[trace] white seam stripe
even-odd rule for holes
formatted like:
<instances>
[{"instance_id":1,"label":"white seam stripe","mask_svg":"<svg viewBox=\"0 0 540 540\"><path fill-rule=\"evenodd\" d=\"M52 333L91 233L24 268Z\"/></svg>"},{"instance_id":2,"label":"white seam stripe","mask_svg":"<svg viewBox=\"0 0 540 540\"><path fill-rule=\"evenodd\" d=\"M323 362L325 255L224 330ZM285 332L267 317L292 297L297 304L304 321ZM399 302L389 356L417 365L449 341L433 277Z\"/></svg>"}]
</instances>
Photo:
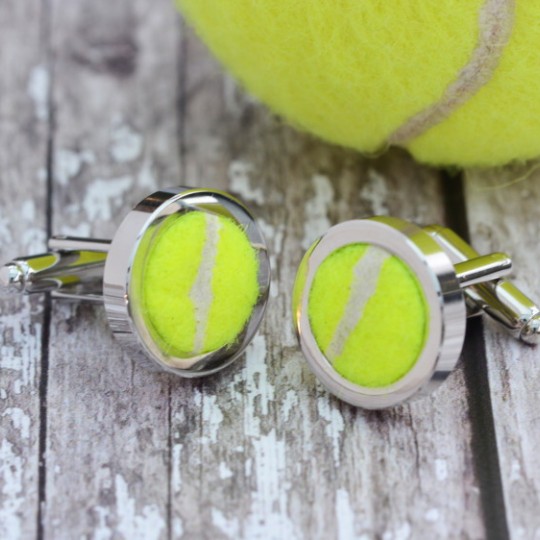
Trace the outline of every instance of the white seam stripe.
<instances>
[{"instance_id":1,"label":"white seam stripe","mask_svg":"<svg viewBox=\"0 0 540 540\"><path fill-rule=\"evenodd\" d=\"M479 31L478 44L472 53L468 63L462 68L456 78L446 89L439 101L425 108L405 121L403 125L394 131L388 138L389 144L404 144L418 137L445 120L457 109L463 105L485 85L490 81L499 63L505 48L509 41L514 23L515 0L485 0L479 14Z\"/></svg>"},{"instance_id":2,"label":"white seam stripe","mask_svg":"<svg viewBox=\"0 0 540 540\"><path fill-rule=\"evenodd\" d=\"M205 213L206 229L206 237L202 252L202 257L197 277L190 291L190 297L194 304L195 312L195 323L194 354L200 354L203 349L208 322L209 314L213 299L212 288L212 278L216 262L219 237L219 232L221 225L218 217Z\"/></svg>"},{"instance_id":3,"label":"white seam stripe","mask_svg":"<svg viewBox=\"0 0 540 540\"><path fill-rule=\"evenodd\" d=\"M376 291L381 270L384 263L391 255L382 249L371 245L356 264L353 270L353 278L349 298L342 317L337 326L333 337L325 352L325 356L332 362L342 354L346 343L350 335L362 318L366 304Z\"/></svg>"}]
</instances>

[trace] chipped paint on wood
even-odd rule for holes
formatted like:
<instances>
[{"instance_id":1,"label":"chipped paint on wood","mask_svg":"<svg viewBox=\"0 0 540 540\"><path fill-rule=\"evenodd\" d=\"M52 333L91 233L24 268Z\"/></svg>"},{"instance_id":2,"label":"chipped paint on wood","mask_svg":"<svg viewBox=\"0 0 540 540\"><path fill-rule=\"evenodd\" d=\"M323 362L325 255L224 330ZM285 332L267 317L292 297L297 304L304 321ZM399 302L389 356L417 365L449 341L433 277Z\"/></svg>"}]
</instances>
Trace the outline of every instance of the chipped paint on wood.
<instances>
[{"instance_id":1,"label":"chipped paint on wood","mask_svg":"<svg viewBox=\"0 0 540 540\"><path fill-rule=\"evenodd\" d=\"M540 386L540 365L538 348L527 347L512 339L492 322L486 321L484 331L489 380L502 481L509 529L519 538L540 538L540 453L540 415L538 411L538 393ZM511 280L535 301L540 303L540 277L538 271L538 240L540 233L538 214L538 183L540 179L536 164L521 164L494 171L470 171L466 185L466 197L471 236L475 248L483 253L498 251L510 253L514 264L514 275Z\"/></svg>"},{"instance_id":2,"label":"chipped paint on wood","mask_svg":"<svg viewBox=\"0 0 540 540\"><path fill-rule=\"evenodd\" d=\"M3 205L0 214L1 249L43 248L47 165L45 149L49 99L54 102L56 126L51 130L53 157L53 232L110 237L129 208L151 190L180 183L226 189L243 198L254 211L269 242L274 281L267 316L243 358L222 373L198 382L147 372L131 362L111 336L102 308L54 304L49 349L49 386L47 398L46 489L43 511L44 538L272 538L385 539L485 537L479 488L471 456L471 426L462 370L458 369L434 396L378 414L355 410L328 395L311 374L296 344L289 311L292 282L304 249L336 222L382 212L427 223L444 221L444 209L438 173L415 164L400 150L373 161L325 144L282 125L233 85L191 32L180 27L172 5L165 1L67 3L51 0L53 66L41 58L42 43L29 40L13 81L0 69L0 90L21 113L21 124L0 124L0 184L14 207ZM38 363L41 351L41 303L24 301L0 316L1 348L0 422L7 435L0 444L0 523L12 536L35 537L37 506ZM489 374L498 400L499 432L506 481L506 498L517 535L537 534L530 506L537 501L536 415L533 410L534 368L520 368L532 353L502 342L495 333L487 342L498 368ZM0 40L13 48L29 17L21 3L0 7L0 21L7 32ZM485 221L474 226L476 236L489 244L500 234L482 201L469 195ZM523 237L537 238L536 220L528 219L517 230L495 222L517 246ZM32 125L41 136L41 152L29 145L21 125ZM534 202L531 184L522 199Z\"/></svg>"}]
</instances>

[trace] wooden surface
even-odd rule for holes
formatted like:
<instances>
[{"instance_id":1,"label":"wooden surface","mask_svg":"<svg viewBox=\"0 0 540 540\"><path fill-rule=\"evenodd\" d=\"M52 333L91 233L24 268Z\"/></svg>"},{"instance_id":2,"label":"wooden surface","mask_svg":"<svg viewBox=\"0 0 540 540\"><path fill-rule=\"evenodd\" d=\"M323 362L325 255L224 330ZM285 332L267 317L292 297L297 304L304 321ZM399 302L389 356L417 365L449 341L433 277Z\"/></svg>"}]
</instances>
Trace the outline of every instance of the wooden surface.
<instances>
[{"instance_id":1,"label":"wooden surface","mask_svg":"<svg viewBox=\"0 0 540 540\"><path fill-rule=\"evenodd\" d=\"M329 396L310 373L295 342L289 309L291 286L304 248L334 223L366 214L390 214L423 223L447 223L471 238L479 251L508 250L514 257L520 284L540 294L537 260L539 228L537 215L539 174L526 168L452 175L416 164L402 151L393 151L373 161L321 142L288 128L234 86L166 0L8 0L0 4L0 252L2 259L43 249L48 233L109 237L131 206L157 187L182 184L223 188L242 198L257 215L271 246L274 279L267 318L244 358L223 373L193 382L147 372L132 363L112 337L101 307L55 304L44 297L0 302L0 538L95 539L235 538L306 539L540 538L540 416L537 399L540 382L539 352L513 342L490 324L471 323L461 365L431 397L384 412L357 411Z\"/></svg>"}]
</instances>

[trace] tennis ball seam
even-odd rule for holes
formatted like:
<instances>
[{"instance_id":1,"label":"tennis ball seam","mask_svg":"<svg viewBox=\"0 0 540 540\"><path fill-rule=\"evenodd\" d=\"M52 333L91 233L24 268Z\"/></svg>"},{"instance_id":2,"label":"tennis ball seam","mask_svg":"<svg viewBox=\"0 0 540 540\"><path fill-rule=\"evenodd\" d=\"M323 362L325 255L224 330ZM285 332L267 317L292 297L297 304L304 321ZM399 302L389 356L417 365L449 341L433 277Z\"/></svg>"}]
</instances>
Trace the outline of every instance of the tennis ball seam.
<instances>
[{"instance_id":1,"label":"tennis ball seam","mask_svg":"<svg viewBox=\"0 0 540 540\"><path fill-rule=\"evenodd\" d=\"M160 349L168 355L190 358L234 344L243 331L257 302L259 295L259 258L245 231L234 219L224 216L194 211L186 214L169 216L153 239L153 243L143 261L144 267L140 271L144 278L143 282L144 296L143 302L146 323Z\"/></svg>"},{"instance_id":2,"label":"tennis ball seam","mask_svg":"<svg viewBox=\"0 0 540 540\"><path fill-rule=\"evenodd\" d=\"M195 334L193 348L193 352L196 356L203 350L205 337L208 324L210 308L213 300L213 293L212 288L208 285L211 283L215 269L221 225L218 218L209 214L204 214L206 230L205 231L205 241L203 245L201 262L198 273L189 295L193 303L195 310Z\"/></svg>"},{"instance_id":3,"label":"tennis ball seam","mask_svg":"<svg viewBox=\"0 0 540 540\"><path fill-rule=\"evenodd\" d=\"M380 249L368 249L362 255L356 264L353 269L353 277L350 287L349 299L345 307L345 310L334 332L334 334L325 352L325 356L332 362L342 354L347 340L358 324L363 316L365 306L376 290L383 264L390 257L389 253Z\"/></svg>"},{"instance_id":4,"label":"tennis ball seam","mask_svg":"<svg viewBox=\"0 0 540 540\"><path fill-rule=\"evenodd\" d=\"M425 296L416 276L409 266L389 251L373 244L355 243L337 249L324 260L316 271L308 295L308 313L311 329L318 346L337 373L349 381L360 386L381 388L392 384L406 376L414 367L420 358L425 345L429 324L429 309Z\"/></svg>"},{"instance_id":5,"label":"tennis ball seam","mask_svg":"<svg viewBox=\"0 0 540 540\"><path fill-rule=\"evenodd\" d=\"M415 139L446 120L453 112L466 103L485 85L492 79L494 73L500 62L503 53L510 39L514 25L515 0L486 0L479 13L479 36L478 43L472 53L468 63L461 70L454 81L448 85L440 100L423 109L408 119L389 136L387 140L388 144L402 146Z\"/></svg>"},{"instance_id":6,"label":"tennis ball seam","mask_svg":"<svg viewBox=\"0 0 540 540\"><path fill-rule=\"evenodd\" d=\"M538 81L534 76L540 66L539 56L534 53L539 37L539 4L531 0L495 0L383 2L376 0L313 3L309 0L285 0L278 5L272 0L176 0L213 51L232 71L246 88L293 124L334 143L369 153L379 150L388 142L405 146L416 159L438 165L493 166L540 155Z\"/></svg>"}]
</instances>

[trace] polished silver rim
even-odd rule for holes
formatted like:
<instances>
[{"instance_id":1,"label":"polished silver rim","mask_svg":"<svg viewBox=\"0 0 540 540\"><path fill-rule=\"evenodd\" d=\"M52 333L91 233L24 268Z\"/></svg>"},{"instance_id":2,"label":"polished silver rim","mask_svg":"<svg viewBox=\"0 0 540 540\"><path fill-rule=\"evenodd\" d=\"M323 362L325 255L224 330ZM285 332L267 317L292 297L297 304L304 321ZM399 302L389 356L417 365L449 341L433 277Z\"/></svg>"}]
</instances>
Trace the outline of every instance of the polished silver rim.
<instances>
[{"instance_id":1,"label":"polished silver rim","mask_svg":"<svg viewBox=\"0 0 540 540\"><path fill-rule=\"evenodd\" d=\"M112 242L104 272L104 302L110 325L115 335L137 360L152 369L164 369L185 377L195 377L209 375L226 367L241 355L259 327L266 307L270 281L270 266L265 240L253 217L239 201L225 193L214 190L179 188L171 188L154 193L145 199L130 212L120 226ZM195 210L225 216L233 219L242 227L259 257L259 297L251 317L234 347L227 347L194 357L182 358L166 354L155 341L144 319L136 288L133 270L137 255L156 228L166 217L176 213L190 212Z\"/></svg>"},{"instance_id":2,"label":"polished silver rim","mask_svg":"<svg viewBox=\"0 0 540 540\"><path fill-rule=\"evenodd\" d=\"M348 221L333 227L317 242L310 249L302 261L301 270L306 274L305 283L294 308L295 325L302 350L312 370L327 389L341 399L353 405L371 409L378 409L393 406L414 396L418 397L431 391L441 383L454 368L461 351L465 334L466 310L463 294L452 263L440 246L421 228L396 218L379 217L368 219ZM336 372L332 365L319 348L312 332L308 315L308 299L314 277L320 265L334 251L344 246L355 243L365 243L378 246L401 259L412 269L423 289L429 309L429 326L428 335L422 353L413 368L400 380L389 386L379 388L363 387L349 381Z\"/></svg>"}]
</instances>

